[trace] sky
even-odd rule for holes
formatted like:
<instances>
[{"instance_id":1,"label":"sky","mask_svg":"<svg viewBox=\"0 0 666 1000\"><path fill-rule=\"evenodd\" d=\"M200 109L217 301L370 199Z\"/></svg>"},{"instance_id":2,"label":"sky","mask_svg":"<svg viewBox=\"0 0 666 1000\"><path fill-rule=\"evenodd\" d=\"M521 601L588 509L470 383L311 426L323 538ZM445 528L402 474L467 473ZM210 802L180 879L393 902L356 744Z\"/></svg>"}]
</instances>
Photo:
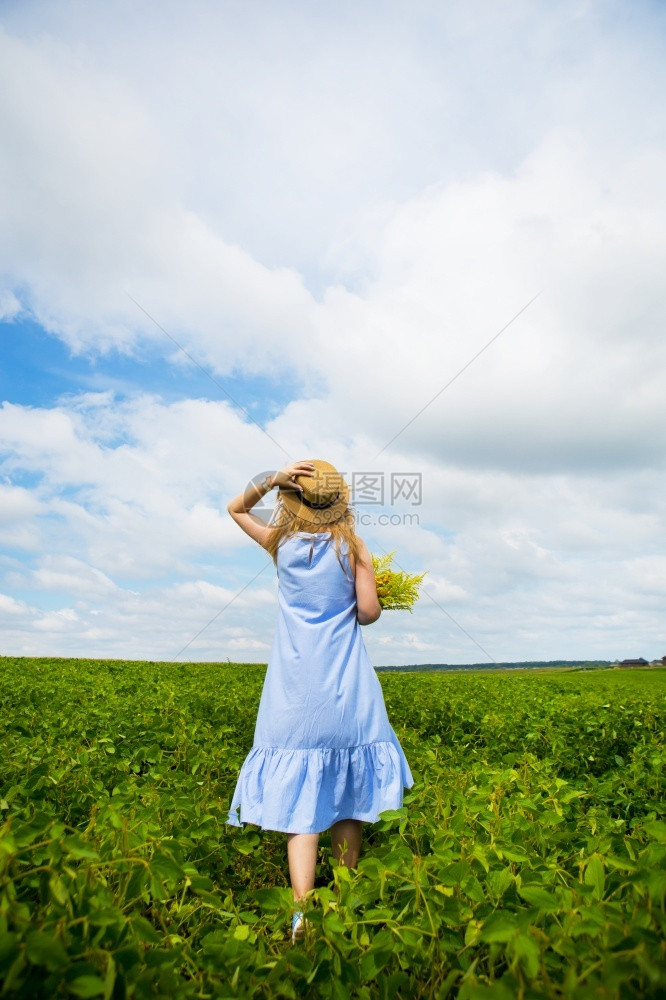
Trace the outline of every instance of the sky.
<instances>
[{"instance_id":1,"label":"sky","mask_svg":"<svg viewBox=\"0 0 666 1000\"><path fill-rule=\"evenodd\" d=\"M228 517L227 504L252 478L298 460L324 459L343 472L352 489L358 532L375 555L393 552L395 568L427 574L414 612L387 611L362 634L374 665L661 657L666 653L666 395L663 381L666 358L666 6L645 0L398 0L351 2L168 0L1 0L0 22L0 654L267 663L277 614L277 580L272 560Z\"/></svg>"}]
</instances>

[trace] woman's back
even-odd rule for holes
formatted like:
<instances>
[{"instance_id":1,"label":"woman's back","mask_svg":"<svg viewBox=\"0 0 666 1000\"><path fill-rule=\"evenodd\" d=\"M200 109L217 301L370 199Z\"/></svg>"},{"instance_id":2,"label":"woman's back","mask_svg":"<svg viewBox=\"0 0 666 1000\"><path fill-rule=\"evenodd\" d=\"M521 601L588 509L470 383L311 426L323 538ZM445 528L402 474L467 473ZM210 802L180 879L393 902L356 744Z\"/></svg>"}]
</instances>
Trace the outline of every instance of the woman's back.
<instances>
[{"instance_id":1,"label":"woman's back","mask_svg":"<svg viewBox=\"0 0 666 1000\"><path fill-rule=\"evenodd\" d=\"M354 615L356 600L354 579L349 563L346 544L342 544L339 560L333 542L328 533L299 532L284 539L277 551L278 590L280 603L302 621L316 623L346 614Z\"/></svg>"},{"instance_id":2,"label":"woman's back","mask_svg":"<svg viewBox=\"0 0 666 1000\"><path fill-rule=\"evenodd\" d=\"M378 680L367 655L356 615L354 583L345 554L338 560L333 541L324 534L306 537L299 534L285 540L278 551L278 612L274 639L255 731L255 743L265 746L310 748L327 747L348 748L378 740L390 740L392 733L385 711Z\"/></svg>"}]
</instances>

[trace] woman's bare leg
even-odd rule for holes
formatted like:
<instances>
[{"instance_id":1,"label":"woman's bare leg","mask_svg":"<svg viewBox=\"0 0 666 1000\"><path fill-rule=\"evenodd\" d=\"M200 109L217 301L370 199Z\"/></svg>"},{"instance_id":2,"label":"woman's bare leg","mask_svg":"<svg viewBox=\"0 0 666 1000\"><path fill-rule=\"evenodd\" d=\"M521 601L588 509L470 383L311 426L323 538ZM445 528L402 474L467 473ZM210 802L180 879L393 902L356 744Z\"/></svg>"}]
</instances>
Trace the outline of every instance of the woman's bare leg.
<instances>
[{"instance_id":1,"label":"woman's bare leg","mask_svg":"<svg viewBox=\"0 0 666 1000\"><path fill-rule=\"evenodd\" d=\"M337 822L330 827L332 851L338 862L350 868L356 868L361 849L362 837L362 820L346 819Z\"/></svg>"},{"instance_id":2,"label":"woman's bare leg","mask_svg":"<svg viewBox=\"0 0 666 1000\"><path fill-rule=\"evenodd\" d=\"M318 832L313 834L287 834L287 850L290 876L295 903L301 901L309 891L314 887L319 836Z\"/></svg>"}]
</instances>

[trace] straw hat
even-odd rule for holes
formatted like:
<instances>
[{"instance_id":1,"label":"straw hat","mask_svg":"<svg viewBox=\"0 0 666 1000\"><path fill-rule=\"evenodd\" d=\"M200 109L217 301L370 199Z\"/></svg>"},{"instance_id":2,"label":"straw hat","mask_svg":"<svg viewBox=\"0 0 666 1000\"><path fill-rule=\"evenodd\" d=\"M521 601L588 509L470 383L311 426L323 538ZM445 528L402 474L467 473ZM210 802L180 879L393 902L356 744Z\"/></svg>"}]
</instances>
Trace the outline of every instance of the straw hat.
<instances>
[{"instance_id":1,"label":"straw hat","mask_svg":"<svg viewBox=\"0 0 666 1000\"><path fill-rule=\"evenodd\" d=\"M310 523L325 525L338 521L344 514L347 508L349 496L349 488L343 477L331 464L321 460L309 460L314 467L314 476L302 475L295 477L295 482L303 487L302 491L280 487L279 494L286 508L296 516Z\"/></svg>"}]
</instances>

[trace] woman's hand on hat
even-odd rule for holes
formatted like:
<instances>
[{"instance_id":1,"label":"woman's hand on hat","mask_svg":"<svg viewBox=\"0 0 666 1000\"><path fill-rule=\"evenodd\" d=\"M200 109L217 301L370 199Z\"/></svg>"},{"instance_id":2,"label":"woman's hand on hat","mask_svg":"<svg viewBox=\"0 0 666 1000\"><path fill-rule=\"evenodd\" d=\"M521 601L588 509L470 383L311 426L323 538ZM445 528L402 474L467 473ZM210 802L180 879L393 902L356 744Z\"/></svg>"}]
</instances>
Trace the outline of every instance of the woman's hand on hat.
<instances>
[{"instance_id":1,"label":"woman's hand on hat","mask_svg":"<svg viewBox=\"0 0 666 1000\"><path fill-rule=\"evenodd\" d=\"M289 489L302 491L302 487L295 481L298 476L315 476L314 466L311 462L305 461L301 461L289 465L273 475L273 484L284 489Z\"/></svg>"}]
</instances>

